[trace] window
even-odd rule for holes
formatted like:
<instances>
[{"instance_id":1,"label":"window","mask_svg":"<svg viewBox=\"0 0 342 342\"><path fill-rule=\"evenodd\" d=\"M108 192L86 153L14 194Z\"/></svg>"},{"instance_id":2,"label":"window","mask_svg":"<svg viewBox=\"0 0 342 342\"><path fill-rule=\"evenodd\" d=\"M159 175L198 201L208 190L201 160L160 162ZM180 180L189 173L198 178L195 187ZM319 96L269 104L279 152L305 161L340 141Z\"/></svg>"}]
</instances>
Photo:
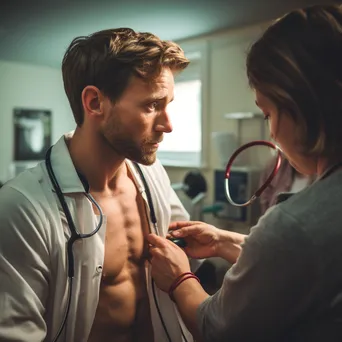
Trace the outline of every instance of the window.
<instances>
[{"instance_id":1,"label":"window","mask_svg":"<svg viewBox=\"0 0 342 342\"><path fill-rule=\"evenodd\" d=\"M204 81L206 68L205 50L203 48L186 54L191 61L189 66L175 78L175 100L168 106L168 110L173 127L173 132L164 135L164 139L158 150L158 157L164 166L195 167L199 167L204 166L205 162L203 147L204 143L203 134L205 111Z\"/></svg>"}]
</instances>

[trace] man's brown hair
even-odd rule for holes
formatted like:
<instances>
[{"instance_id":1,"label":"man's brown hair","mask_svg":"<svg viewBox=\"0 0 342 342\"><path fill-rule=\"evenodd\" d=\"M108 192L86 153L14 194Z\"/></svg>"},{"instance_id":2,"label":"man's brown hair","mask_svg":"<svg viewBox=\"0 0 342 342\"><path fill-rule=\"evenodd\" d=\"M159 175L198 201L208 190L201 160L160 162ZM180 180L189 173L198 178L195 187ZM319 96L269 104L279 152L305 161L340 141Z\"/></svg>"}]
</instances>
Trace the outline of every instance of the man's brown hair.
<instances>
[{"instance_id":1,"label":"man's brown hair","mask_svg":"<svg viewBox=\"0 0 342 342\"><path fill-rule=\"evenodd\" d=\"M183 50L174 42L162 40L150 33L138 32L128 28L119 28L100 31L87 36L81 36L74 39L68 48L63 59L62 68L64 87L77 124L80 127L84 121L81 95L84 88L89 85L95 86L113 102L120 97L126 88L132 76L140 77L148 81L158 76L164 67L168 67L175 71L181 71L189 64L189 60L185 57Z\"/></svg>"}]
</instances>

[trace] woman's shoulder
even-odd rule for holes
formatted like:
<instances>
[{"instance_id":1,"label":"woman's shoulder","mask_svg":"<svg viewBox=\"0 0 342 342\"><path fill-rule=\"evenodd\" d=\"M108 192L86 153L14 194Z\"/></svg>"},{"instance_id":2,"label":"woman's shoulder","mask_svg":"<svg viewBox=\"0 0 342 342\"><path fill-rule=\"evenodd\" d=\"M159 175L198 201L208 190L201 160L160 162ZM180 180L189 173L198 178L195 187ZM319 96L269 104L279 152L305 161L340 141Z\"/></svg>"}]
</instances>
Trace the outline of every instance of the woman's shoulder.
<instances>
[{"instance_id":1,"label":"woman's shoulder","mask_svg":"<svg viewBox=\"0 0 342 342\"><path fill-rule=\"evenodd\" d=\"M287 239L300 240L300 237L309 240L315 244L325 241L328 245L330 239L342 239L342 232L341 228L342 222L342 217L341 213L342 209L342 171L340 174L336 174L326 179L317 181L311 185L271 208L261 217L257 225L251 229L251 232L257 232L258 235L262 233L262 238L276 240Z\"/></svg>"}]
</instances>

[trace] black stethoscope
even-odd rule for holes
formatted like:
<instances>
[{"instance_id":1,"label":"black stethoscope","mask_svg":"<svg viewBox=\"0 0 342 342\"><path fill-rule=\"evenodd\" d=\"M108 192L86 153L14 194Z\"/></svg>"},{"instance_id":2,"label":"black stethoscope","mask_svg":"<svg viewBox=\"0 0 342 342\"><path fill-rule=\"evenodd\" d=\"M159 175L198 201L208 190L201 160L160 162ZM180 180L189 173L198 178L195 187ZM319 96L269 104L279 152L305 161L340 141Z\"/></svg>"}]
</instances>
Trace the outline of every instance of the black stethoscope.
<instances>
[{"instance_id":1,"label":"black stethoscope","mask_svg":"<svg viewBox=\"0 0 342 342\"><path fill-rule=\"evenodd\" d=\"M51 152L53 145L47 150L45 161L47 172L53 187L64 212L69 228L71 235L67 243L68 280L69 284L68 289L68 297L66 309L60 326L53 340L53 342L57 341L66 325L67 320L70 309L74 274L74 264L73 245L75 241L88 238L94 236L101 228L103 221L103 213L100 206L91 195L89 192L89 187L86 181L79 175L84 188L84 194L89 200L98 210L100 214L99 222L96 227L92 232L85 234L80 233L77 229L75 225L70 211L65 200L65 198L57 180L51 164ZM138 172L144 186L150 211L150 218L156 233L158 232L157 227L157 219L154 208L151 193L143 172L137 163L133 163L133 164ZM156 294L155 284L153 278L151 278L152 289L153 297L159 317L166 335L169 342L171 342L171 338L161 313ZM183 239L172 241L182 246ZM185 342L187 342L187 340L180 324L180 327L182 335Z\"/></svg>"}]
</instances>

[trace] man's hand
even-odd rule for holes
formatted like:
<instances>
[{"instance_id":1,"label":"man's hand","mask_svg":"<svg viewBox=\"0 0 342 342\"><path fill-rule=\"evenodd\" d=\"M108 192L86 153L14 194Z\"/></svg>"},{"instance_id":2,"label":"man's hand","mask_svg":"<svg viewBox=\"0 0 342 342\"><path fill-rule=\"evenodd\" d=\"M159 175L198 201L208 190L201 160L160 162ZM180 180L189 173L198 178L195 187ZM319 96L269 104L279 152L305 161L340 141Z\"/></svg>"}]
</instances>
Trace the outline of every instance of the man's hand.
<instances>
[{"instance_id":1,"label":"man's hand","mask_svg":"<svg viewBox=\"0 0 342 342\"><path fill-rule=\"evenodd\" d=\"M150 261L152 267L151 274L157 286L163 291L168 292L172 284L178 276L185 272L190 272L190 267L188 258L182 249L172 242L154 234L148 234L147 239L151 246L149 251L151 256Z\"/></svg>"}]
</instances>

